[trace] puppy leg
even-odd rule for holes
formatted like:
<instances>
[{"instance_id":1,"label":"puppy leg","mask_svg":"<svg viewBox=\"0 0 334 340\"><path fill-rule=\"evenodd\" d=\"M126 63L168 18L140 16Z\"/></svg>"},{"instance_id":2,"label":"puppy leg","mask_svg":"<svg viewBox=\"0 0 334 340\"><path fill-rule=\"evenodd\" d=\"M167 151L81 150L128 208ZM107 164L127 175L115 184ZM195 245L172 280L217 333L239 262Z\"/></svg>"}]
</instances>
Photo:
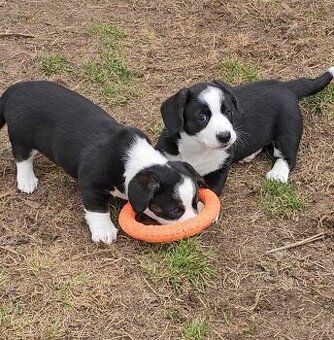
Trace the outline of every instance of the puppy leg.
<instances>
[{"instance_id":1,"label":"puppy leg","mask_svg":"<svg viewBox=\"0 0 334 340\"><path fill-rule=\"evenodd\" d=\"M267 173L266 178L268 180L275 180L283 183L287 183L290 170L290 167L288 163L285 159L281 151L278 149L274 147L274 154L275 162L273 168Z\"/></svg>"},{"instance_id":2,"label":"puppy leg","mask_svg":"<svg viewBox=\"0 0 334 340\"><path fill-rule=\"evenodd\" d=\"M204 176L204 178L205 182L212 191L216 193L217 196L220 196L221 194L227 178L230 167L231 162L232 161L228 160L227 161L222 167L222 168L215 171Z\"/></svg>"},{"instance_id":3,"label":"puppy leg","mask_svg":"<svg viewBox=\"0 0 334 340\"><path fill-rule=\"evenodd\" d=\"M303 127L302 116L298 105L295 109L296 112L291 113L291 109L286 111L289 115L286 117L282 116L282 122L280 128L280 133L275 139L273 143L273 151L274 165L272 169L267 173L266 178L269 180L275 180L279 181L283 183L287 183L289 174L294 167L296 163L297 154L300 140L302 135Z\"/></svg>"},{"instance_id":4,"label":"puppy leg","mask_svg":"<svg viewBox=\"0 0 334 340\"><path fill-rule=\"evenodd\" d=\"M117 240L118 229L114 225L110 218L110 214L108 211L108 204L110 196L102 192L94 190L87 190L87 189L82 192L83 197L83 201L85 209L85 219L89 227L91 234L91 238L93 242L102 242L107 244L111 244L113 242Z\"/></svg>"},{"instance_id":5,"label":"puppy leg","mask_svg":"<svg viewBox=\"0 0 334 340\"><path fill-rule=\"evenodd\" d=\"M13 145L13 154L16 160L17 176L17 186L19 190L25 193L29 194L33 192L37 189L38 181L34 173L33 168L33 159L36 152L35 150L29 150L23 147Z\"/></svg>"}]
</instances>

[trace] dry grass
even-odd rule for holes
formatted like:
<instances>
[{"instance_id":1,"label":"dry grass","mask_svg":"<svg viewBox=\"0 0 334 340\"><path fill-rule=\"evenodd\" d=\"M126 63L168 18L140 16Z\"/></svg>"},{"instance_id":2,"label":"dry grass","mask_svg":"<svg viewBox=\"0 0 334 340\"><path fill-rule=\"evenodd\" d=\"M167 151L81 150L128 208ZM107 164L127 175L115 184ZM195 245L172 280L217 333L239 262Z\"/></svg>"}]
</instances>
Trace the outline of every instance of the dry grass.
<instances>
[{"instance_id":1,"label":"dry grass","mask_svg":"<svg viewBox=\"0 0 334 340\"><path fill-rule=\"evenodd\" d=\"M334 338L333 238L334 154L333 150L334 106L330 93L302 103L305 116L305 129L297 167L291 178L297 193L306 202L305 207L290 214L269 215L259 203L264 177L271 163L262 155L249 165L234 165L222 201L223 210L220 221L196 239L196 249L208 260L203 268L213 268L215 275L210 275L204 290L187 281L183 266L181 273L183 288L176 291L169 281L168 258L173 252L163 251L163 262L146 261L157 269L160 279L155 279L138 261L138 257L146 254L161 255L160 248L132 240L121 234L117 243L110 247L98 246L90 243L88 229L83 219L80 195L76 183L42 156L37 157L36 171L40 181L38 192L28 196L17 192L15 185L15 169L6 130L0 132L0 184L0 339L179 339L199 336L203 339L286 339L328 340ZM81 92L105 108L121 121L144 129L155 140L161 127L159 108L161 101L183 86L222 75L222 63L232 56L248 67L257 69L262 79L271 77L285 79L297 76L315 76L334 63L333 10L333 1L250 1L129 1L77 1L72 2L30 1L0 1L0 90L19 80L45 78L40 62L46 55L61 56L71 66L71 72L57 72L47 77ZM85 78L84 65L91 63L101 65L110 53L121 58L121 65L130 70L141 94L139 98L129 95L124 106L111 108L110 98L99 91L99 85ZM323 240L267 256L266 251L313 235L323 231L327 235ZM116 220L119 207L118 201L111 217ZM235 82L244 81L243 72ZM6 33L22 33L26 35L11 35Z\"/></svg>"}]
</instances>

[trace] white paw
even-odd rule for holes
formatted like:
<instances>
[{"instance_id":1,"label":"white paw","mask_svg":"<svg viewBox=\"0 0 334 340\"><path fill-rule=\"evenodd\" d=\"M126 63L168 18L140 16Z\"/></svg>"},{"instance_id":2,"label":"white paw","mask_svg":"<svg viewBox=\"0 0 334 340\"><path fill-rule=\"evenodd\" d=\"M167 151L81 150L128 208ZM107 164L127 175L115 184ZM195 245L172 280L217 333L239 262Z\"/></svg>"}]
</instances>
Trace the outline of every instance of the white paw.
<instances>
[{"instance_id":1,"label":"white paw","mask_svg":"<svg viewBox=\"0 0 334 340\"><path fill-rule=\"evenodd\" d=\"M115 242L117 238L118 230L114 225L110 218L110 213L103 213L88 211L86 211L85 218L89 226L91 233L91 237L93 242L102 242L108 244Z\"/></svg>"},{"instance_id":2,"label":"white paw","mask_svg":"<svg viewBox=\"0 0 334 340\"><path fill-rule=\"evenodd\" d=\"M281 172L274 169L273 169L267 173L266 178L268 180L273 180L278 181L283 183L287 183L288 181L288 176L289 172Z\"/></svg>"},{"instance_id":3,"label":"white paw","mask_svg":"<svg viewBox=\"0 0 334 340\"><path fill-rule=\"evenodd\" d=\"M290 170L288 163L287 163L284 159L281 158L277 159L272 169L268 172L266 176L267 180L275 180L283 183L287 183Z\"/></svg>"},{"instance_id":4,"label":"white paw","mask_svg":"<svg viewBox=\"0 0 334 340\"><path fill-rule=\"evenodd\" d=\"M118 230L112 223L110 224L101 225L97 227L90 228L91 232L91 237L93 242L102 242L106 244L110 244L116 241L118 232Z\"/></svg>"},{"instance_id":5,"label":"white paw","mask_svg":"<svg viewBox=\"0 0 334 340\"><path fill-rule=\"evenodd\" d=\"M38 179L33 175L29 176L21 176L23 177L18 176L17 180L18 184L17 186L20 191L25 193L30 194L34 192L37 188L38 184Z\"/></svg>"}]
</instances>

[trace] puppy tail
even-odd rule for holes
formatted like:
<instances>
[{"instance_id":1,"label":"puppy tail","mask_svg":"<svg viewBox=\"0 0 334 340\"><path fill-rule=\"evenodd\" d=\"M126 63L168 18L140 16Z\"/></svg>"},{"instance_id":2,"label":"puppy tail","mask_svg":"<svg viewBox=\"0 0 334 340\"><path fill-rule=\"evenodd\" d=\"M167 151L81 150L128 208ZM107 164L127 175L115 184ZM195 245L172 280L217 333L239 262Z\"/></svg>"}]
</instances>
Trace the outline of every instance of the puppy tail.
<instances>
[{"instance_id":1,"label":"puppy tail","mask_svg":"<svg viewBox=\"0 0 334 340\"><path fill-rule=\"evenodd\" d=\"M315 94L319 92L323 89L330 83L334 76L334 67L330 67L325 73L315 79L301 78L294 80L286 82L286 83L296 95L298 99Z\"/></svg>"}]
</instances>

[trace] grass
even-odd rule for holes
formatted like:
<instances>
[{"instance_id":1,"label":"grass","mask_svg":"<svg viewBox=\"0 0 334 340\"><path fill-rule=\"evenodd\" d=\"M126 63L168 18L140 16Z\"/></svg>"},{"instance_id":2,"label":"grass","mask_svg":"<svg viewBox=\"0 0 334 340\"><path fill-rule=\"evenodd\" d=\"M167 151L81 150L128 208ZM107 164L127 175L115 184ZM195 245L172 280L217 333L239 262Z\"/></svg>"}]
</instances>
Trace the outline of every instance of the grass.
<instances>
[{"instance_id":1,"label":"grass","mask_svg":"<svg viewBox=\"0 0 334 340\"><path fill-rule=\"evenodd\" d=\"M42 72L47 76L49 76L57 74L67 74L73 71L73 69L69 62L62 56L58 55L46 55L41 58L40 65Z\"/></svg>"},{"instance_id":2,"label":"grass","mask_svg":"<svg viewBox=\"0 0 334 340\"><path fill-rule=\"evenodd\" d=\"M229 83L234 84L238 84L258 80L260 76L260 73L257 67L244 62L235 56L229 56L222 61L220 68L220 74L223 80Z\"/></svg>"},{"instance_id":3,"label":"grass","mask_svg":"<svg viewBox=\"0 0 334 340\"><path fill-rule=\"evenodd\" d=\"M120 56L112 54L106 54L101 61L93 63L88 63L85 67L85 74L87 79L96 86L101 97L105 99L111 106L121 106L127 103L131 99L139 96L139 91L136 84L133 80L133 72L127 68L124 62Z\"/></svg>"},{"instance_id":4,"label":"grass","mask_svg":"<svg viewBox=\"0 0 334 340\"><path fill-rule=\"evenodd\" d=\"M74 307L73 296L73 292L76 286L77 286L83 283L87 280L86 276L83 274L79 274L68 280L62 281L56 285L55 290L58 298L64 305L72 308Z\"/></svg>"},{"instance_id":5,"label":"grass","mask_svg":"<svg viewBox=\"0 0 334 340\"><path fill-rule=\"evenodd\" d=\"M313 114L318 114L322 112L326 112L329 110L329 106L330 104L334 104L334 84L332 83L322 91L312 96L305 98L303 102L306 104L308 110Z\"/></svg>"},{"instance_id":6,"label":"grass","mask_svg":"<svg viewBox=\"0 0 334 340\"><path fill-rule=\"evenodd\" d=\"M6 328L15 331L22 331L25 327L31 323L31 319L22 313L21 307L18 305L0 305L0 331L2 327L3 328Z\"/></svg>"},{"instance_id":7,"label":"grass","mask_svg":"<svg viewBox=\"0 0 334 340\"><path fill-rule=\"evenodd\" d=\"M261 188L260 199L261 204L266 211L273 215L279 214L292 213L290 212L301 210L304 206L303 200L299 197L294 186L291 184L286 184L276 181L266 181L266 182L262 189Z\"/></svg>"},{"instance_id":8,"label":"grass","mask_svg":"<svg viewBox=\"0 0 334 340\"><path fill-rule=\"evenodd\" d=\"M120 42L125 38L127 37L127 34L118 28L112 25L108 24L99 24L94 27L94 32L96 32L104 45L109 48L113 48L117 47Z\"/></svg>"},{"instance_id":9,"label":"grass","mask_svg":"<svg viewBox=\"0 0 334 340\"><path fill-rule=\"evenodd\" d=\"M187 323L184 328L182 334L182 340L200 340L205 339L205 338L208 333L209 327L208 323L206 319L199 319L197 320L193 320Z\"/></svg>"},{"instance_id":10,"label":"grass","mask_svg":"<svg viewBox=\"0 0 334 340\"><path fill-rule=\"evenodd\" d=\"M85 65L84 72L86 79L92 84L96 86L100 97L107 101L112 106L121 106L126 104L131 99L139 96L139 90L135 81L134 80L134 72L127 67L122 56L120 43L127 35L119 29L114 26L105 24L95 26L94 30L98 35L107 50L98 61L91 62Z\"/></svg>"},{"instance_id":11,"label":"grass","mask_svg":"<svg viewBox=\"0 0 334 340\"><path fill-rule=\"evenodd\" d=\"M156 252L152 252L147 255L143 255L138 258L140 266L154 279L165 279L171 285L174 290L179 292L189 285L203 292L208 287L211 280L215 275L216 272L209 262L209 256L199 249L197 238L190 238L167 246L163 246Z\"/></svg>"}]
</instances>

